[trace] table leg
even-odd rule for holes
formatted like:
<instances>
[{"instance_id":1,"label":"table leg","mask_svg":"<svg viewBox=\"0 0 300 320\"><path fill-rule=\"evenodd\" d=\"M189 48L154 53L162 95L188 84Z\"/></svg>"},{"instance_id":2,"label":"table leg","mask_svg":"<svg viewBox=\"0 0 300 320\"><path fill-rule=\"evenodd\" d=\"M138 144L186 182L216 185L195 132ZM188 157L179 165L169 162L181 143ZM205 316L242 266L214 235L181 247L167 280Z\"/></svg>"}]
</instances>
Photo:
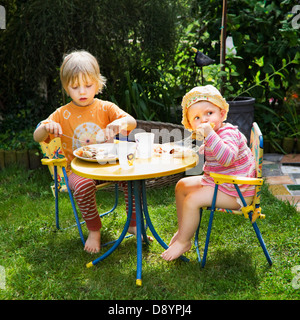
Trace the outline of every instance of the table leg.
<instances>
[{"instance_id":1,"label":"table leg","mask_svg":"<svg viewBox=\"0 0 300 320\"><path fill-rule=\"evenodd\" d=\"M142 184L142 192L143 208L143 212L148 226L150 230L155 238L164 249L168 249L168 245L163 241L156 231L154 227L150 218L147 205L146 190L145 182L143 179ZM179 256L182 261L188 262L189 260L189 259L183 256Z\"/></svg>"},{"instance_id":2,"label":"table leg","mask_svg":"<svg viewBox=\"0 0 300 320\"><path fill-rule=\"evenodd\" d=\"M132 214L132 183L133 185L133 194L135 198L136 218L136 230L137 252L137 260L136 283L137 287L142 285L142 243L143 239L148 245L149 243L144 224L144 217L150 230L155 238L164 249L167 249L168 247L165 243L160 237L156 231L151 221L148 210L147 203L146 193L145 180L135 180L134 182L128 181L128 211L127 220L123 230L119 238L112 247L112 248L98 258L94 260L86 265L88 268L94 265L103 260L113 252L117 248L124 238L128 230ZM180 258L184 261L190 261L186 257L182 256Z\"/></svg>"},{"instance_id":3,"label":"table leg","mask_svg":"<svg viewBox=\"0 0 300 320\"><path fill-rule=\"evenodd\" d=\"M165 243L160 237L156 231L151 221L148 211L146 194L146 190L145 181L142 181L142 193L143 207L143 211L146 219L147 225L148 225L150 230L155 238L164 249L167 249L168 247Z\"/></svg>"},{"instance_id":4,"label":"table leg","mask_svg":"<svg viewBox=\"0 0 300 320\"><path fill-rule=\"evenodd\" d=\"M113 246L106 252L102 255L96 259L86 264L86 267L89 268L93 266L99 262L103 260L107 257L117 248L124 238L128 230L131 219L132 213L132 200L130 200L128 206L128 210L127 219L124 227L122 232L120 236L115 242ZM128 186L128 199L131 199L132 197L131 183Z\"/></svg>"},{"instance_id":5,"label":"table leg","mask_svg":"<svg viewBox=\"0 0 300 320\"><path fill-rule=\"evenodd\" d=\"M149 241L147 236L145 227L144 222L144 217L148 216L152 229L150 229L157 240L161 243L163 242L156 232L153 226L149 217L147 206L147 202L145 188L145 180L137 180L133 182L134 186L133 188L134 192L135 199L136 217L136 222L137 232L136 236L137 240L137 262L136 283L137 287L142 285L142 243L143 239L149 245Z\"/></svg>"},{"instance_id":6,"label":"table leg","mask_svg":"<svg viewBox=\"0 0 300 320\"><path fill-rule=\"evenodd\" d=\"M135 199L136 217L136 230L137 252L137 264L136 279L136 283L137 287L142 285L142 233L143 215L141 199L141 182L137 180L138 181L134 181L134 189L133 187Z\"/></svg>"}]
</instances>

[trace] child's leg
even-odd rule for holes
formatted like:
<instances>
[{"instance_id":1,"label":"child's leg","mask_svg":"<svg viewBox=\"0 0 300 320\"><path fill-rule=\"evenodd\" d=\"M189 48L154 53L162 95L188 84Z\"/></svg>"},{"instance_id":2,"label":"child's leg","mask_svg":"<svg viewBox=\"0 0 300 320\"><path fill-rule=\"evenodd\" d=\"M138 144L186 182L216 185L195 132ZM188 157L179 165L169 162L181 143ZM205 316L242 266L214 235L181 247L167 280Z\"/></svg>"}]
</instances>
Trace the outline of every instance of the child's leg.
<instances>
[{"instance_id":1,"label":"child's leg","mask_svg":"<svg viewBox=\"0 0 300 320\"><path fill-rule=\"evenodd\" d=\"M100 251L100 229L102 226L96 204L96 184L94 180L78 176L72 172L69 178L69 185L72 191L77 204L89 230L89 235L86 241L85 246L85 250L91 253L95 253Z\"/></svg>"},{"instance_id":2,"label":"child's leg","mask_svg":"<svg viewBox=\"0 0 300 320\"><path fill-rule=\"evenodd\" d=\"M178 182L176 185L175 190L176 207L177 211L178 227L180 230L181 220L182 220L183 204L185 199L188 194L202 187L201 182L202 177L200 176L190 176L192 177L187 177L180 180ZM175 240L176 240L178 234L178 230L171 240L169 244L170 247Z\"/></svg>"},{"instance_id":3,"label":"child's leg","mask_svg":"<svg viewBox=\"0 0 300 320\"><path fill-rule=\"evenodd\" d=\"M170 246L166 251L162 253L162 257L166 260L170 261L177 258L191 248L191 240L198 226L200 217L199 212L199 208L204 207L211 206L213 197L214 189L213 187L205 186L201 186L196 190L192 191L186 195L182 201L180 210L181 210L179 218L180 220L179 228L176 237ZM216 201L216 206L219 207L231 209L239 209L240 206L237 202L235 197L232 197L220 191L219 190Z\"/></svg>"}]
</instances>

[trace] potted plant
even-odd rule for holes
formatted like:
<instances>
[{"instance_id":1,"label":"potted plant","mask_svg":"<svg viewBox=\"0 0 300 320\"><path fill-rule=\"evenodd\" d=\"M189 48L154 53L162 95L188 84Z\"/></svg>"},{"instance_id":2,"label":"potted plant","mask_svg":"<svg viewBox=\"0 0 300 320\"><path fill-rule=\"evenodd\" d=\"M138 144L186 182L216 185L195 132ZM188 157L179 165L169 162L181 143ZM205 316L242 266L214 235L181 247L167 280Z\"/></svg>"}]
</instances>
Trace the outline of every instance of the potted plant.
<instances>
[{"instance_id":1,"label":"potted plant","mask_svg":"<svg viewBox=\"0 0 300 320\"><path fill-rule=\"evenodd\" d=\"M282 148L282 138L280 132L276 129L271 131L270 131L267 136L268 137L270 141L270 145L269 152L272 153L285 153L283 149Z\"/></svg>"},{"instance_id":2,"label":"potted plant","mask_svg":"<svg viewBox=\"0 0 300 320\"><path fill-rule=\"evenodd\" d=\"M290 130L285 121L281 121L280 124L281 128L279 128L279 130L282 134L282 148L284 152L284 153L288 154L293 153L295 145L296 139L293 135L294 131L290 131Z\"/></svg>"},{"instance_id":3,"label":"potted plant","mask_svg":"<svg viewBox=\"0 0 300 320\"><path fill-rule=\"evenodd\" d=\"M230 95L234 89L232 85L232 81L234 77L239 75L233 64L231 63L230 58L236 57L234 58L243 59L237 56L236 53L232 38L227 36L227 0L223 0L222 16L221 37L220 60L221 72L225 72L221 78L222 82L220 86L220 90L222 94L226 99L229 104L229 111L227 117L227 121L233 124L238 126L240 131L246 136L248 143L250 142L250 138L251 130L254 118L254 108L255 100L254 98L240 95L231 98ZM230 70L226 73L226 66ZM226 55L227 57L227 62L225 66L225 63ZM228 92L226 92L226 88Z\"/></svg>"},{"instance_id":4,"label":"potted plant","mask_svg":"<svg viewBox=\"0 0 300 320\"><path fill-rule=\"evenodd\" d=\"M287 132L283 141L285 145L285 147L289 147L288 151L292 152L294 148L294 145L297 144L297 152L300 152L300 115L298 114L296 105L294 101L288 101L288 102L284 104L285 110L284 114L282 115L281 116L281 120L280 125L284 128L286 128L285 132ZM284 145L283 148L284 150Z\"/></svg>"},{"instance_id":5,"label":"potted plant","mask_svg":"<svg viewBox=\"0 0 300 320\"><path fill-rule=\"evenodd\" d=\"M285 69L289 65L296 62L293 60L283 64L283 67L276 71L273 67L274 72L262 80L245 90L236 90L233 85L239 75L236 65L233 63L233 59L244 59L241 57L233 54L234 47L228 49L226 57L227 57L225 68L222 64L207 66L204 71L204 76L206 80L206 84L211 84L218 88L220 88L223 95L230 106L227 118L227 122L238 126L240 131L244 133L249 143L252 125L254 118L254 112L255 98L250 96L246 96L250 91L256 87L261 86L262 83L270 81L276 75L281 75L281 71ZM300 122L295 105L292 107L293 102L289 102L290 106L288 106L285 115L288 115L287 119L283 116L279 117L277 113L272 109L260 104L258 106L270 112L283 123L288 124L289 132L289 138L294 137L299 137L299 148L300 146L300 141L299 124ZM293 139L285 139L285 141L289 140ZM277 131L280 130L278 126Z\"/></svg>"},{"instance_id":6,"label":"potted plant","mask_svg":"<svg viewBox=\"0 0 300 320\"><path fill-rule=\"evenodd\" d=\"M237 71L235 64L230 60L237 59L242 59L242 57L238 56L234 46L232 37L226 35L227 13L227 0L223 0L221 36L220 64L213 65L214 61L197 50L193 48L196 53L195 62L197 66L201 67L202 86L205 78L207 84L211 84L218 88L230 106L226 121L238 126L240 131L246 136L248 143L250 142L250 138L251 130L254 118L254 109L255 99L251 97L239 95L233 86L234 78L240 75ZM200 53L203 61L203 64L196 63ZM203 70L202 66L206 66L204 70Z\"/></svg>"},{"instance_id":7,"label":"potted plant","mask_svg":"<svg viewBox=\"0 0 300 320\"><path fill-rule=\"evenodd\" d=\"M214 65L207 66L204 72L205 78L207 84L211 84L218 88L222 88L222 94L225 98L229 105L229 110L226 121L234 125L238 126L240 131L246 136L248 143L250 140L250 135L252 126L254 119L254 110L255 98L241 95L237 92L235 90L232 84L234 82L235 78L239 76L239 74L236 69L236 66L232 63L231 59L233 58L232 53L228 52L226 66L224 69L222 64ZM242 59L242 57L234 56L235 59Z\"/></svg>"},{"instance_id":8,"label":"potted plant","mask_svg":"<svg viewBox=\"0 0 300 320\"><path fill-rule=\"evenodd\" d=\"M292 153L295 149L295 145L297 145L297 152L300 152L300 115L297 111L297 107L295 102L291 100L286 100L282 107L281 113L279 114L269 107L263 106L261 105L260 107L266 110L273 117L272 124L272 128L273 129L269 130L268 136L270 139L272 146L278 151L285 153Z\"/></svg>"},{"instance_id":9,"label":"potted plant","mask_svg":"<svg viewBox=\"0 0 300 320\"><path fill-rule=\"evenodd\" d=\"M251 71L257 72L261 67L261 75L266 74L265 78L262 81L257 75L253 82L254 84L245 89L243 82L243 76L244 70L247 66L247 63L239 63L239 59L244 59L237 55L237 51L233 43L233 39L227 32L227 0L223 0L222 11L221 37L220 46L220 64L216 66L209 66L203 71L210 72L214 67L215 72L210 83L216 86L230 105L227 121L237 126L245 135L249 141L252 124L254 120L254 109L255 99L249 95L253 88L258 92L257 96L263 95L258 91L263 90L261 84L264 82L269 82L266 90L270 89L270 84L274 86L275 80L273 76L277 75L282 78L287 77L281 71L286 69L290 64L298 63L299 54L297 53L294 60L287 61L286 58L282 59L282 68L276 71L273 66L270 59L266 60L263 59L257 60L256 65L251 64ZM238 49L244 46L241 41L243 29L239 30L241 21L231 13L228 23L230 29L238 44ZM248 45L247 51L243 48L243 54L246 54L245 59L251 58L251 50L257 49L256 45L248 42L244 39ZM238 64L243 68L237 68ZM272 69L274 73L270 74ZM219 70L215 70L217 66ZM259 86L261 88L255 88ZM264 65L266 62L267 66Z\"/></svg>"}]
</instances>

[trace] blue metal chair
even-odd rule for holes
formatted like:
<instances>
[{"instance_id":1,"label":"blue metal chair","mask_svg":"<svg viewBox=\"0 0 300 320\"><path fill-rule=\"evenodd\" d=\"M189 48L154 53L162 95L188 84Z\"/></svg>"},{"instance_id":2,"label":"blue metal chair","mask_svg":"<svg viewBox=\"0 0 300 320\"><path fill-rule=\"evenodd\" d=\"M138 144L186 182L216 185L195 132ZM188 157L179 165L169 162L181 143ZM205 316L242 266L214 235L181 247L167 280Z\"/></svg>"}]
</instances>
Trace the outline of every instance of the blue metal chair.
<instances>
[{"instance_id":1,"label":"blue metal chair","mask_svg":"<svg viewBox=\"0 0 300 320\"><path fill-rule=\"evenodd\" d=\"M257 123L253 123L250 140L250 147L255 159L256 169L256 178L249 178L217 174L211 173L210 175L214 180L215 184L215 188L211 207L203 208L200 209L200 220L198 228L195 235L195 244L199 262L203 268L206 263L207 254L214 215L215 210L239 215L244 215L245 218L249 218L269 265L272 265L272 261L268 252L260 231L255 220L258 218L265 218L265 215L262 214L260 205L261 187L263 183L262 174L263 150L263 137ZM230 183L234 185L243 204L242 210L230 210L222 208L215 208L218 186L223 183ZM210 215L206 238L205 246L202 261L200 255L198 237L201 221L203 210L210 210ZM250 184L256 186L256 193L251 204L248 206L238 186L240 184Z\"/></svg>"},{"instance_id":2,"label":"blue metal chair","mask_svg":"<svg viewBox=\"0 0 300 320\"><path fill-rule=\"evenodd\" d=\"M41 142L40 145L43 155L42 164L48 166L50 173L55 183L51 187L52 192L55 198L55 210L56 228L60 230L59 215L59 192L68 192L74 215L76 224L62 229L63 230L73 227L77 226L82 243L85 244L84 236L83 235L81 225L85 223L85 221L80 222L78 216L72 192L69 187L68 182L68 178L66 173L66 169L67 162L61 146L61 138L54 138L49 143ZM110 185L115 184L115 202L112 208L108 211L100 214L100 218L114 211L117 206L118 202L118 183L110 182L105 182L96 186L97 190L98 189L104 188ZM101 246L107 245L106 243Z\"/></svg>"}]
</instances>

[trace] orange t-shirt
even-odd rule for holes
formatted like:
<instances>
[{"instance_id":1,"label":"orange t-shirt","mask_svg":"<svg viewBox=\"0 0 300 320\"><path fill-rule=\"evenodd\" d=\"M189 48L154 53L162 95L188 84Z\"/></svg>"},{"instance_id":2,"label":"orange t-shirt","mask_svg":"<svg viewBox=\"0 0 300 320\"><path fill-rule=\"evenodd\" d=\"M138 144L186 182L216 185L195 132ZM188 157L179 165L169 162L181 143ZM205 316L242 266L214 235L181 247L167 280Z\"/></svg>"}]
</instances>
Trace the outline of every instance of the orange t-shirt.
<instances>
[{"instance_id":1,"label":"orange t-shirt","mask_svg":"<svg viewBox=\"0 0 300 320\"><path fill-rule=\"evenodd\" d=\"M67 169L67 173L70 174L70 164L74 157L73 151L82 146L82 141L86 141L86 144L91 144L96 143L96 135L101 129L105 129L108 124L117 119L119 119L128 115L127 113L111 102L98 99L94 99L94 102L90 105L86 107L79 107L72 102L59 108L49 116L47 120L53 120L61 125L63 135L61 138L62 147L68 163ZM45 142L49 142L55 137L51 133L45 141Z\"/></svg>"}]
</instances>

